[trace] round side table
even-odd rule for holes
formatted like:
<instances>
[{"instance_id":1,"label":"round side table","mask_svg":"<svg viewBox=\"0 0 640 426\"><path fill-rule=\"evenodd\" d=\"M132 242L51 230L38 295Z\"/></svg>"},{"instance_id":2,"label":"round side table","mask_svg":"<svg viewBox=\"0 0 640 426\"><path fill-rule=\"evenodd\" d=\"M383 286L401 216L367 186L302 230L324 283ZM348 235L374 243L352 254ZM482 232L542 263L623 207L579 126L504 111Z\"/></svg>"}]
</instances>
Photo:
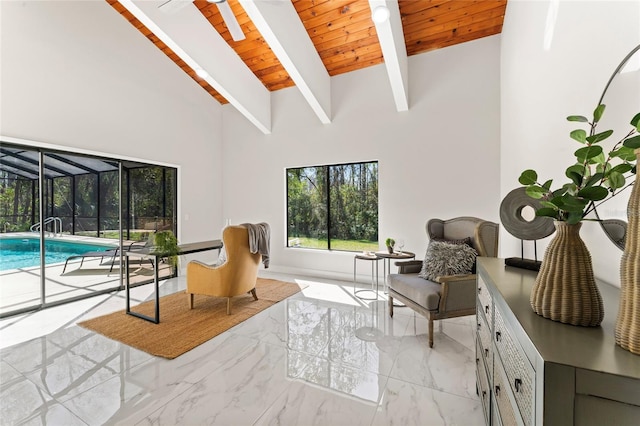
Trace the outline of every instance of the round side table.
<instances>
[{"instance_id":1,"label":"round side table","mask_svg":"<svg viewBox=\"0 0 640 426\"><path fill-rule=\"evenodd\" d=\"M375 256L383 259L383 266L384 282L383 290L386 295L388 293L387 284L387 270L389 274L391 272L390 263L392 259L397 260L404 260L415 259L415 253L410 252L406 251L390 253L387 251L379 251L375 252ZM403 307L406 305L395 304L394 306Z\"/></svg>"},{"instance_id":2,"label":"round side table","mask_svg":"<svg viewBox=\"0 0 640 426\"><path fill-rule=\"evenodd\" d=\"M379 257L372 253L372 254L359 253L354 256L354 295L361 299L366 300L378 300L378 287L379 283L378 276L378 263ZM359 260L371 261L371 289L360 289L356 290L356 262ZM370 292L375 294L375 297L369 297L361 296L358 294L364 292ZM374 272L375 274L375 282L374 279Z\"/></svg>"}]
</instances>

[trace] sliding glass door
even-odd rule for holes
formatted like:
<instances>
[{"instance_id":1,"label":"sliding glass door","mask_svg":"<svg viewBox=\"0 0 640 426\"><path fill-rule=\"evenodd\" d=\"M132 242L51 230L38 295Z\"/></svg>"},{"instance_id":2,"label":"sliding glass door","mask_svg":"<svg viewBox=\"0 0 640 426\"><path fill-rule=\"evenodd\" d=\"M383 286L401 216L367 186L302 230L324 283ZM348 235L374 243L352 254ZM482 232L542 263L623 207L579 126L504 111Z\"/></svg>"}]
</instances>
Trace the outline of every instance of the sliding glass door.
<instances>
[{"instance_id":1,"label":"sliding glass door","mask_svg":"<svg viewBox=\"0 0 640 426\"><path fill-rule=\"evenodd\" d=\"M122 252L133 247L141 248L153 233L166 230L177 234L176 218L177 172L175 168L143 163L41 149L21 145L1 143L0 148L0 241L2 268L0 272L0 317L87 297L124 288L120 261ZM141 271L141 276L149 275L149 271ZM138 265L143 269L152 265Z\"/></svg>"},{"instance_id":2,"label":"sliding glass door","mask_svg":"<svg viewBox=\"0 0 640 426\"><path fill-rule=\"evenodd\" d=\"M40 190L39 180L40 172L38 151L26 148L18 149L0 146L0 229L2 233L0 240L0 314L8 312L32 309L41 306L43 302L40 239L39 234L31 231L33 224L39 222Z\"/></svg>"}]
</instances>

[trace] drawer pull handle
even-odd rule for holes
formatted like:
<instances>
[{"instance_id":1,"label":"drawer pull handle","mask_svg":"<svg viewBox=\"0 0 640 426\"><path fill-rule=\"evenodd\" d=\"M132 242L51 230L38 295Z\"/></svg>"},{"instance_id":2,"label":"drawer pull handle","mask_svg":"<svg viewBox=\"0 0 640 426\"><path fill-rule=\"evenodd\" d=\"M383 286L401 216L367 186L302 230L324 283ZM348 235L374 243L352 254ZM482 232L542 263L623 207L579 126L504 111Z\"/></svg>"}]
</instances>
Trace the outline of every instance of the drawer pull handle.
<instances>
[{"instance_id":1,"label":"drawer pull handle","mask_svg":"<svg viewBox=\"0 0 640 426\"><path fill-rule=\"evenodd\" d=\"M481 293L482 288L480 287L478 287L478 293Z\"/></svg>"},{"instance_id":2,"label":"drawer pull handle","mask_svg":"<svg viewBox=\"0 0 640 426\"><path fill-rule=\"evenodd\" d=\"M495 336L496 334L496 341L499 341L497 342L501 341L501 333L500 331L496 331Z\"/></svg>"},{"instance_id":3,"label":"drawer pull handle","mask_svg":"<svg viewBox=\"0 0 640 426\"><path fill-rule=\"evenodd\" d=\"M516 392L520 392L522 385L522 381L523 380L516 378L514 382Z\"/></svg>"},{"instance_id":4,"label":"drawer pull handle","mask_svg":"<svg viewBox=\"0 0 640 426\"><path fill-rule=\"evenodd\" d=\"M501 386L497 385L495 387L495 392L496 396L499 396L500 392L500 387Z\"/></svg>"},{"instance_id":5,"label":"drawer pull handle","mask_svg":"<svg viewBox=\"0 0 640 426\"><path fill-rule=\"evenodd\" d=\"M481 358L476 358L476 363L479 363L480 359Z\"/></svg>"},{"instance_id":6,"label":"drawer pull handle","mask_svg":"<svg viewBox=\"0 0 640 426\"><path fill-rule=\"evenodd\" d=\"M482 391L482 399L484 400L486 397L486 391Z\"/></svg>"},{"instance_id":7,"label":"drawer pull handle","mask_svg":"<svg viewBox=\"0 0 640 426\"><path fill-rule=\"evenodd\" d=\"M489 305L485 305L485 311L488 315L489 311Z\"/></svg>"},{"instance_id":8,"label":"drawer pull handle","mask_svg":"<svg viewBox=\"0 0 640 426\"><path fill-rule=\"evenodd\" d=\"M489 349L484 349L485 353L485 356L488 357L489 353Z\"/></svg>"},{"instance_id":9,"label":"drawer pull handle","mask_svg":"<svg viewBox=\"0 0 640 426\"><path fill-rule=\"evenodd\" d=\"M481 323L477 323L477 329L480 330L481 328Z\"/></svg>"}]
</instances>

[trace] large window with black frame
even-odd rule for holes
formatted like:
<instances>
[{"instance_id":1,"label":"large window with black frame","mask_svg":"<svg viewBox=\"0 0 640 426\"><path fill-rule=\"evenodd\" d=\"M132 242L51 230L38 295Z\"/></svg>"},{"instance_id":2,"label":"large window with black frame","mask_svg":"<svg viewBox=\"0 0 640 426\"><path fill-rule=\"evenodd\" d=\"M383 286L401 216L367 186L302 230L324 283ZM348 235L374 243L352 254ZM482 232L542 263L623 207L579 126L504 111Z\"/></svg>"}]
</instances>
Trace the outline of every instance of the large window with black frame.
<instances>
[{"instance_id":1,"label":"large window with black frame","mask_svg":"<svg viewBox=\"0 0 640 426\"><path fill-rule=\"evenodd\" d=\"M374 251L378 249L378 161L291 168L286 170L287 186L287 247L350 251Z\"/></svg>"}]
</instances>

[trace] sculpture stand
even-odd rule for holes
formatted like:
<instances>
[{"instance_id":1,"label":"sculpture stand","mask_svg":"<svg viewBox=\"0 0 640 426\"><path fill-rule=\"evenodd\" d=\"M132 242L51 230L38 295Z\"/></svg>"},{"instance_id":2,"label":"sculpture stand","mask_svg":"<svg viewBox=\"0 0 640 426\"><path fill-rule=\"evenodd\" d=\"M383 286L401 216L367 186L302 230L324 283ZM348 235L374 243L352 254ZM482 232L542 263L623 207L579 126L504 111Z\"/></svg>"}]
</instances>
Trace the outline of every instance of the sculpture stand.
<instances>
[{"instance_id":1,"label":"sculpture stand","mask_svg":"<svg viewBox=\"0 0 640 426\"><path fill-rule=\"evenodd\" d=\"M534 260L524 258L524 240L521 240L521 257L513 257L505 259L505 265L528 270L539 271L541 266L541 261L537 260L537 241L535 240L533 241L534 245Z\"/></svg>"}]
</instances>

